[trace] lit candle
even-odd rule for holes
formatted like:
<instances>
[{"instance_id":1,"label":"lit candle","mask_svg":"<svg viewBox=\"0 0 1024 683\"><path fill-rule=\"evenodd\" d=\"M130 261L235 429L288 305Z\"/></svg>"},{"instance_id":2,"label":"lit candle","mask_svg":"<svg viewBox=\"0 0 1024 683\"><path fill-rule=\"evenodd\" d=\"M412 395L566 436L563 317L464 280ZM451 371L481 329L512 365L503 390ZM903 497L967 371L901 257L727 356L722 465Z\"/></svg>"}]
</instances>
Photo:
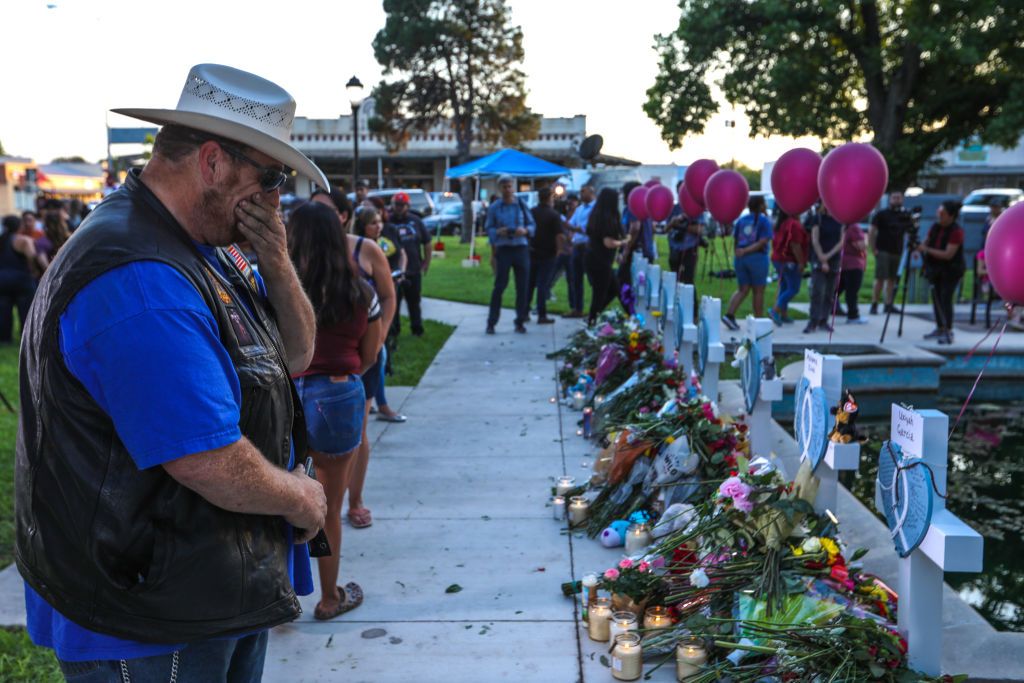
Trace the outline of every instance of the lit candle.
<instances>
[{"instance_id":1,"label":"lit candle","mask_svg":"<svg viewBox=\"0 0 1024 683\"><path fill-rule=\"evenodd\" d=\"M596 409L602 406L606 399L604 395L596 395L594 399L594 405Z\"/></svg>"},{"instance_id":2,"label":"lit candle","mask_svg":"<svg viewBox=\"0 0 1024 683\"><path fill-rule=\"evenodd\" d=\"M589 502L582 496L575 496L570 499L569 510L569 517L570 525L575 526L581 524L586 520L589 510Z\"/></svg>"},{"instance_id":3,"label":"lit candle","mask_svg":"<svg viewBox=\"0 0 1024 683\"><path fill-rule=\"evenodd\" d=\"M707 652L703 640L696 638L687 638L677 644L676 652L677 670L677 680L681 683L696 675L700 674L703 666L707 661Z\"/></svg>"},{"instance_id":4,"label":"lit candle","mask_svg":"<svg viewBox=\"0 0 1024 683\"><path fill-rule=\"evenodd\" d=\"M556 495L563 496L575 487L575 478L568 476L560 476L556 483Z\"/></svg>"},{"instance_id":5,"label":"lit candle","mask_svg":"<svg viewBox=\"0 0 1024 683\"><path fill-rule=\"evenodd\" d=\"M557 397L553 396L551 398L550 396L549 402L553 404L557 402Z\"/></svg>"},{"instance_id":6,"label":"lit candle","mask_svg":"<svg viewBox=\"0 0 1024 683\"><path fill-rule=\"evenodd\" d=\"M602 642L608 642L610 634L611 600L608 598L597 598L589 610L588 633L590 638L595 641Z\"/></svg>"},{"instance_id":7,"label":"lit candle","mask_svg":"<svg viewBox=\"0 0 1024 683\"><path fill-rule=\"evenodd\" d=\"M582 391L577 391L572 394L573 406L575 410L582 410L584 406L585 402L585 395Z\"/></svg>"},{"instance_id":8,"label":"lit candle","mask_svg":"<svg viewBox=\"0 0 1024 683\"><path fill-rule=\"evenodd\" d=\"M610 637L614 642L615 636L634 631L638 629L638 621L635 613L624 611L612 613L610 627Z\"/></svg>"},{"instance_id":9,"label":"lit candle","mask_svg":"<svg viewBox=\"0 0 1024 683\"><path fill-rule=\"evenodd\" d=\"M564 496L559 495L552 498L553 518L558 521L564 520L566 515L566 504Z\"/></svg>"},{"instance_id":10,"label":"lit candle","mask_svg":"<svg viewBox=\"0 0 1024 683\"><path fill-rule=\"evenodd\" d=\"M652 543L653 539L651 532L646 524L638 524L634 523L627 530L625 542L625 553L628 555L634 555L644 550Z\"/></svg>"},{"instance_id":11,"label":"lit candle","mask_svg":"<svg viewBox=\"0 0 1024 683\"><path fill-rule=\"evenodd\" d=\"M582 589L582 617L584 622L588 622L589 611L598 598L597 595L599 579L596 574L591 573L584 576L581 581Z\"/></svg>"},{"instance_id":12,"label":"lit candle","mask_svg":"<svg viewBox=\"0 0 1024 683\"><path fill-rule=\"evenodd\" d=\"M667 607L656 606L647 608L645 612L644 623L644 629L650 631L665 629L671 626L671 619Z\"/></svg>"},{"instance_id":13,"label":"lit candle","mask_svg":"<svg viewBox=\"0 0 1024 683\"><path fill-rule=\"evenodd\" d=\"M582 432L582 436L589 439L592 435L592 420L593 410L590 406L583 409Z\"/></svg>"},{"instance_id":14,"label":"lit candle","mask_svg":"<svg viewBox=\"0 0 1024 683\"><path fill-rule=\"evenodd\" d=\"M615 636L614 641L615 645L612 654L612 676L618 680L631 681L638 680L642 673L642 648L639 635L634 633L626 633Z\"/></svg>"}]
</instances>

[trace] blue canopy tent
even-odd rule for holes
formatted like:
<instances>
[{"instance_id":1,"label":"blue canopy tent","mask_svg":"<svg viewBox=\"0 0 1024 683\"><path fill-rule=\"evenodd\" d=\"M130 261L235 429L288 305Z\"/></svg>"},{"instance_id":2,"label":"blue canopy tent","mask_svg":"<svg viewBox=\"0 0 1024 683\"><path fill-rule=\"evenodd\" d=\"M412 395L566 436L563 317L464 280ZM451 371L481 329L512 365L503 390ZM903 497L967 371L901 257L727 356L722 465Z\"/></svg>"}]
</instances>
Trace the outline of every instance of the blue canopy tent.
<instances>
[{"instance_id":1,"label":"blue canopy tent","mask_svg":"<svg viewBox=\"0 0 1024 683\"><path fill-rule=\"evenodd\" d=\"M446 173L446 178L464 179L469 178L496 177L507 174L519 178L559 177L571 174L569 169L517 150L506 148L476 160L457 166L449 168ZM475 223L474 221L470 250L471 259L474 252L475 242ZM479 195L479 184L475 193Z\"/></svg>"}]
</instances>

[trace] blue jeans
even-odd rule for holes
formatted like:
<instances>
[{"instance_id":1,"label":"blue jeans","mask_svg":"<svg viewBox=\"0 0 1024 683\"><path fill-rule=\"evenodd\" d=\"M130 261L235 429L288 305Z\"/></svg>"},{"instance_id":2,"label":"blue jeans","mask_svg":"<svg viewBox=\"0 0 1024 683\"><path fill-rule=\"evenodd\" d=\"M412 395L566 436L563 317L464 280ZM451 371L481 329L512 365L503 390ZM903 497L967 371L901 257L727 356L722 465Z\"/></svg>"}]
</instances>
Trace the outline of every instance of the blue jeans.
<instances>
[{"instance_id":1,"label":"blue jeans","mask_svg":"<svg viewBox=\"0 0 1024 683\"><path fill-rule=\"evenodd\" d=\"M530 295L529 300L532 302L535 289L537 294L536 308L539 318L547 318L547 304L551 289L551 282L556 262L554 256L545 258L535 258L531 260L530 275Z\"/></svg>"},{"instance_id":2,"label":"blue jeans","mask_svg":"<svg viewBox=\"0 0 1024 683\"><path fill-rule=\"evenodd\" d=\"M379 384L373 397L376 403L378 408L388 405L385 393L385 381L388 356L386 344L381 350L380 364Z\"/></svg>"},{"instance_id":3,"label":"blue jeans","mask_svg":"<svg viewBox=\"0 0 1024 683\"><path fill-rule=\"evenodd\" d=\"M310 375L295 379L295 385L302 404L307 426L309 448L327 455L340 456L349 454L359 446L361 441L366 397L363 385L358 375L349 375L347 381L333 381L329 375Z\"/></svg>"},{"instance_id":4,"label":"blue jeans","mask_svg":"<svg viewBox=\"0 0 1024 683\"><path fill-rule=\"evenodd\" d=\"M786 262L773 262L779 274L779 289L775 309L781 313L786 313L790 301L799 293L801 285L802 275L799 264Z\"/></svg>"},{"instance_id":5,"label":"blue jeans","mask_svg":"<svg viewBox=\"0 0 1024 683\"><path fill-rule=\"evenodd\" d=\"M489 309L488 324L493 326L499 321L502 297L509 281L510 270L514 272L516 298L516 312L515 323L519 325L529 321L528 283L530 263L528 247L524 246L505 246L495 248L496 273Z\"/></svg>"},{"instance_id":6,"label":"blue jeans","mask_svg":"<svg viewBox=\"0 0 1024 683\"><path fill-rule=\"evenodd\" d=\"M122 683L129 680L133 683L166 683L173 680L183 683L194 681L224 681L228 683L258 683L262 677L268 640L268 630L260 633L236 639L213 639L190 644L183 649L170 654L124 660L62 661L58 662L66 680L72 683Z\"/></svg>"},{"instance_id":7,"label":"blue jeans","mask_svg":"<svg viewBox=\"0 0 1024 683\"><path fill-rule=\"evenodd\" d=\"M586 243L574 244L567 276L569 291L569 302L570 310L576 312L582 312L584 303L584 278L586 273L585 256L587 249Z\"/></svg>"}]
</instances>

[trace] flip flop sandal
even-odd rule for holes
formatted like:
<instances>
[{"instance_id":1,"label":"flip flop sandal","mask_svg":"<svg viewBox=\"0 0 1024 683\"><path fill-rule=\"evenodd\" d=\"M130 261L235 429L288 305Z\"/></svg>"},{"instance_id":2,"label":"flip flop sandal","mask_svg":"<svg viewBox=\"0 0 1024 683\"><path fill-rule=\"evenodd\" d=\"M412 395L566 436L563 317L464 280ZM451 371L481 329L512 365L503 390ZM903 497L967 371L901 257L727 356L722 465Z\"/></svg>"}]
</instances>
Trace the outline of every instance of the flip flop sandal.
<instances>
[{"instance_id":1,"label":"flip flop sandal","mask_svg":"<svg viewBox=\"0 0 1024 683\"><path fill-rule=\"evenodd\" d=\"M363 592L360 586L354 582L350 582L343 588L339 586L339 591L344 597L344 601L338 604L337 607L330 611L322 610L319 604L314 610L314 618L323 621L332 619L356 608L362 604L363 600Z\"/></svg>"},{"instance_id":2,"label":"flip flop sandal","mask_svg":"<svg viewBox=\"0 0 1024 683\"><path fill-rule=\"evenodd\" d=\"M363 508L355 510L349 510L348 517L351 524L354 528L366 528L373 525L372 515L369 509Z\"/></svg>"}]
</instances>

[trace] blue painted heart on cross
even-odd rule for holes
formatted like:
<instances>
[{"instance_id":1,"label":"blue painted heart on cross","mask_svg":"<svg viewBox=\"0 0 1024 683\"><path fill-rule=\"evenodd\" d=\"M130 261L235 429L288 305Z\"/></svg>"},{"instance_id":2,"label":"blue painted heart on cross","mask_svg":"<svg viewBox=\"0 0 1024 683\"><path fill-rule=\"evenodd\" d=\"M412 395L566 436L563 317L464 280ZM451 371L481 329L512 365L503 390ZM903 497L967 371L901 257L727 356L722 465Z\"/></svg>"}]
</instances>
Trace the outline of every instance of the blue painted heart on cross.
<instances>
[{"instance_id":1,"label":"blue painted heart on cross","mask_svg":"<svg viewBox=\"0 0 1024 683\"><path fill-rule=\"evenodd\" d=\"M710 340L709 338L710 332L709 322L702 308L698 325L698 347L697 352L698 370L702 378L705 373L709 350ZM679 319L683 318L680 314ZM682 334L681 329L679 334Z\"/></svg>"},{"instance_id":2,"label":"blue painted heart on cross","mask_svg":"<svg viewBox=\"0 0 1024 683\"><path fill-rule=\"evenodd\" d=\"M828 426L829 410L824 391L821 387L811 387L808 377L802 377L797 387L795 398L794 429L802 457L807 459L814 471L823 460L828 448Z\"/></svg>"},{"instance_id":3,"label":"blue painted heart on cross","mask_svg":"<svg viewBox=\"0 0 1024 683\"><path fill-rule=\"evenodd\" d=\"M880 449L876 484L890 533L900 557L906 557L918 547L927 534L931 521L933 506L933 485L930 473L921 458L906 456L898 445L890 441L885 441Z\"/></svg>"},{"instance_id":4,"label":"blue painted heart on cross","mask_svg":"<svg viewBox=\"0 0 1024 683\"><path fill-rule=\"evenodd\" d=\"M740 360L741 378L741 385L745 401L746 411L750 414L753 410L759 395L761 376L761 359L760 352L756 343L749 345L746 356Z\"/></svg>"}]
</instances>

